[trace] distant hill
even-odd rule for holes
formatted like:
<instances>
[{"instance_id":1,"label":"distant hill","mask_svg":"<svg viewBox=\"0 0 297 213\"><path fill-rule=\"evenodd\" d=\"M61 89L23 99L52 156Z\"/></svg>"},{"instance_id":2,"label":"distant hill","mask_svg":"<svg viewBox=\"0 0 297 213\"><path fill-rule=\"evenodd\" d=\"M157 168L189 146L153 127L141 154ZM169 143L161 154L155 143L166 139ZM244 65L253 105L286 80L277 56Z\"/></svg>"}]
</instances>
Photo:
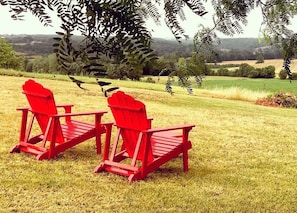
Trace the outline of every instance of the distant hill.
<instances>
[{"instance_id":1,"label":"distant hill","mask_svg":"<svg viewBox=\"0 0 297 213\"><path fill-rule=\"evenodd\" d=\"M53 53L54 36L55 37L57 37L57 35L41 35L43 34L37 35L25 35L19 34L21 35L2 35L1 37L5 38L6 40L12 44L15 50L16 51L21 54L28 55L48 55ZM82 37L80 36L73 36L74 40L74 44L76 42L78 43Z\"/></svg>"},{"instance_id":2,"label":"distant hill","mask_svg":"<svg viewBox=\"0 0 297 213\"><path fill-rule=\"evenodd\" d=\"M254 60L259 55L263 55L265 59L278 59L282 57L282 53L281 49L268 45L263 42L259 42L258 38L223 38L220 45L217 49L218 55L217 61L244 60ZM176 52L181 56L187 57L191 56L193 49L193 40L186 40L179 43L175 40L170 40L155 38L152 47L156 50L157 54L162 55L168 54Z\"/></svg>"},{"instance_id":3,"label":"distant hill","mask_svg":"<svg viewBox=\"0 0 297 213\"><path fill-rule=\"evenodd\" d=\"M32 55L47 55L53 53L52 46L54 42L53 38L57 35L3 35L0 37L3 37L12 44L14 48L18 53L29 56ZM231 51L235 52L234 56L229 57L233 57L244 54L243 59L251 59L247 55L255 54L255 52L270 52L266 58L280 58L281 51L268 46L264 43L259 43L258 38L225 38L221 40L221 44L218 50L221 51ZM153 41L152 47L158 55L162 55L169 54L175 52L182 56L187 57L192 54L193 48L193 40L185 40L179 43L175 40L170 40L159 38L154 38ZM79 43L83 38L82 36L73 36L73 43ZM233 58L236 60L240 60L242 58ZM222 56L226 55L223 52Z\"/></svg>"},{"instance_id":4,"label":"distant hill","mask_svg":"<svg viewBox=\"0 0 297 213\"><path fill-rule=\"evenodd\" d=\"M268 45L264 43L266 42L259 42L259 39L255 38L225 38L221 40L221 48L224 49L230 49L247 50L253 50L262 47L266 46Z\"/></svg>"},{"instance_id":5,"label":"distant hill","mask_svg":"<svg viewBox=\"0 0 297 213\"><path fill-rule=\"evenodd\" d=\"M259 48L267 46L263 41L259 43L259 39L255 38L223 38L222 40L221 38L221 43L219 49L238 50L248 50L250 51ZM172 50L173 49L179 50L181 49L185 49L189 47L192 48L193 46L193 41L191 40L187 40L181 41L183 42L179 44L176 40L168 40L160 38L155 38L154 41L154 46L156 50L160 49L160 44L163 45L170 46Z\"/></svg>"}]
</instances>

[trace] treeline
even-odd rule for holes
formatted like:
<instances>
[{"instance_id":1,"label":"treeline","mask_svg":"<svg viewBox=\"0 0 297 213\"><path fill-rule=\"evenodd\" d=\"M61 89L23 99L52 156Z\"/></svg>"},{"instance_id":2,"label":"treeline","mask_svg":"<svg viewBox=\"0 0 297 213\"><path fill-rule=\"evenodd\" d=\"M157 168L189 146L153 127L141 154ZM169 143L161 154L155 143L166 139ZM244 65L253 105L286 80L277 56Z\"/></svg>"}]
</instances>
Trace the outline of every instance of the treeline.
<instances>
[{"instance_id":1,"label":"treeline","mask_svg":"<svg viewBox=\"0 0 297 213\"><path fill-rule=\"evenodd\" d=\"M215 57L212 56L207 58L208 62L219 62L223 61L244 60L254 60L260 55L267 59L275 59L282 58L282 50L273 46L268 46L264 43L259 43L258 39L254 38L233 38L231 39L221 39L221 45L217 47L216 52L217 53ZM3 36L8 42L12 44L16 52L23 53L29 56L40 55L48 55L54 52L52 47L54 40L55 35L10 35L8 36ZM162 56L170 54L172 55L176 55L177 58L182 57L187 58L193 56L193 42L190 40L186 40L180 43L174 40L170 40L155 38L153 42L152 47L155 51L157 55ZM84 37L78 36L73 36L73 45L79 45L79 43Z\"/></svg>"},{"instance_id":2,"label":"treeline","mask_svg":"<svg viewBox=\"0 0 297 213\"><path fill-rule=\"evenodd\" d=\"M57 36L55 35L7 35L3 35L2 37L11 44L16 52L24 54L30 56L39 56L48 55L53 53L53 45L55 42L53 38ZM81 36L73 36L73 43L78 45L82 38Z\"/></svg>"},{"instance_id":3,"label":"treeline","mask_svg":"<svg viewBox=\"0 0 297 213\"><path fill-rule=\"evenodd\" d=\"M220 62L224 61L245 60L256 60L258 56L262 56L266 59L282 59L282 50L279 48L274 46L268 45L263 42L259 43L259 40L256 38L233 38L231 39L221 39L221 45L215 48L216 55L215 57L212 55L207 58L208 62ZM184 41L180 44L173 40L155 39L155 42L153 44L153 48L156 52L160 56L171 54L175 54L180 57L191 57L193 54L193 42L189 40L188 41Z\"/></svg>"},{"instance_id":4,"label":"treeline","mask_svg":"<svg viewBox=\"0 0 297 213\"><path fill-rule=\"evenodd\" d=\"M230 70L222 66L213 65L213 66L210 65L207 73L205 73L206 75L215 76L222 76L239 77L258 78L274 78L275 76L275 67L270 65L270 66L265 67L261 68L256 68L246 63L241 63L238 68L234 70ZM288 76L286 75L284 79Z\"/></svg>"},{"instance_id":5,"label":"treeline","mask_svg":"<svg viewBox=\"0 0 297 213\"><path fill-rule=\"evenodd\" d=\"M247 64L241 64L238 69L228 69L217 65L219 57L213 58L206 58L209 56L201 53L194 57L192 52L188 55L186 54L188 50L182 53L173 51L174 49L174 45L172 45L166 48L172 50L171 52L165 52L156 60L143 66L142 65L131 67L131 65L118 63L107 58L101 58L98 61L108 78L119 79L124 79L139 80L144 75L152 75L156 76L161 75L168 75L185 76L190 75L194 76L209 75L218 75L257 78L275 78L275 67L270 66L265 68L257 69ZM96 75L93 73L85 73L87 72L84 68L88 63L87 58L81 58L75 62L74 61L68 71L61 68L54 53L49 53L45 50L42 51L46 54L35 55L34 57L23 56L11 58L11 61L17 62L17 66L11 63L0 64L1 67L17 69L21 69L28 72L62 74L66 74L70 73L74 75ZM18 48L24 48L23 51L35 51L34 46L38 45L42 46L43 43L47 43L47 47L51 45L51 37L47 36L40 36L40 40L36 42L35 38L29 36L25 36L20 39L17 37L10 37L10 43L14 43L14 48L20 51ZM8 50L3 51L9 53L2 57L2 63L12 55L13 49L9 46L7 41ZM255 58L260 63L264 63L264 57L258 49L258 52L254 52L253 55L260 53ZM244 58L245 56L235 51L234 60L251 59L253 58ZM232 51L220 50L226 52L223 55L227 57L226 55L233 53ZM81 37L75 37L74 41L79 44ZM211 62L215 65L209 66L208 62ZM260 50L264 50L268 48L261 47ZM163 44L171 44L166 42L160 42ZM5 43L4 38L1 42ZM27 48L25 47L30 47L33 49Z\"/></svg>"}]
</instances>

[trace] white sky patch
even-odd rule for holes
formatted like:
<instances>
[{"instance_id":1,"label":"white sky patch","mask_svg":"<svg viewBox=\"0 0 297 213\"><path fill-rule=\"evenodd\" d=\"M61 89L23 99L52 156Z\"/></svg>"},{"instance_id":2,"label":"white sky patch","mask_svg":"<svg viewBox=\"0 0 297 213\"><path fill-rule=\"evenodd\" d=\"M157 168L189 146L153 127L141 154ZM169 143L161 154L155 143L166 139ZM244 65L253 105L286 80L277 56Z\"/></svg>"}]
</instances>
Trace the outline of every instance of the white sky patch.
<instances>
[{"instance_id":1,"label":"white sky patch","mask_svg":"<svg viewBox=\"0 0 297 213\"><path fill-rule=\"evenodd\" d=\"M53 27L48 26L44 26L39 20L30 13L25 13L24 21L16 21L11 18L11 13L9 13L9 8L4 6L0 6L0 12L1 16L0 23L0 34L54 34L58 31L61 31L60 26L60 20L53 14ZM185 30L187 35L193 37L198 30L200 24L204 24L204 25L209 27L213 27L212 18L212 12L207 13L205 16L201 17L195 15L189 10L185 10L185 13L187 20L182 22L182 26ZM261 26L262 18L261 14L259 9L255 9L249 14L248 19L248 24L244 27L244 31L242 34L234 35L233 38L240 37L256 38L261 35L259 32ZM152 20L148 20L147 23L148 30L150 30L153 37L163 38L170 39L174 39L174 37L169 29L166 25L163 17L159 20L161 20L161 25L157 26ZM291 29L297 32L297 17L291 22L293 23ZM218 33L219 37L226 37L224 34Z\"/></svg>"},{"instance_id":2,"label":"white sky patch","mask_svg":"<svg viewBox=\"0 0 297 213\"><path fill-rule=\"evenodd\" d=\"M9 8L8 7L0 6L0 12L1 16L0 23L0 34L54 34L58 31L61 31L60 26L60 20L54 16L52 26L44 26L44 24L40 22L38 18L34 16L29 12L25 13L24 14L23 20L13 20L11 17L12 13L9 12Z\"/></svg>"}]
</instances>

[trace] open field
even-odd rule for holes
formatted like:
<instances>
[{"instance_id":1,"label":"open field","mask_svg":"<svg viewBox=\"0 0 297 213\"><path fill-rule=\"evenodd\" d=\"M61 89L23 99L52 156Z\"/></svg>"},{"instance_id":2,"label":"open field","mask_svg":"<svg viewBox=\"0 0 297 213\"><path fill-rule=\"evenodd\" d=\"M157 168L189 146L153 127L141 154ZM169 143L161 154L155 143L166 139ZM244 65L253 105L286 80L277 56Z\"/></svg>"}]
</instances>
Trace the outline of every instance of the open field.
<instances>
[{"instance_id":1,"label":"open field","mask_svg":"<svg viewBox=\"0 0 297 213\"><path fill-rule=\"evenodd\" d=\"M280 70L283 69L283 60L281 59L270 59L268 60L264 60L264 63L260 63L258 64L257 65L256 60L249 60L231 61L225 61L221 63L217 63L220 65L227 64L239 64L246 63L256 68L261 68L266 67L271 65L275 67L276 68L275 72L278 73L279 73ZM291 71L293 72L297 72L297 60L295 59L296 60L292 60L291 65Z\"/></svg>"},{"instance_id":2,"label":"open field","mask_svg":"<svg viewBox=\"0 0 297 213\"><path fill-rule=\"evenodd\" d=\"M195 80L191 78L194 93L199 96L209 96L219 98L249 101L255 102L259 98L267 97L268 95L282 91L284 92L297 94L297 81L281 80L277 78L273 79L254 79L238 77L212 76L206 76L201 86L196 85ZM167 76L144 76L141 83L137 81L123 81L111 79L100 79L111 82L113 86L146 89L157 91L164 92L165 88L165 84L167 80ZM42 78L55 80L70 81L67 75L50 74L40 73L34 73L11 70L0 69L0 73L3 75L25 77L29 78L30 77ZM96 84L95 78L84 76L77 76L78 79L87 83L82 86L87 87L91 84ZM186 89L182 88L177 85L177 78L172 84L174 92L187 94ZM157 83L146 83L147 78L153 78L151 79Z\"/></svg>"},{"instance_id":3,"label":"open field","mask_svg":"<svg viewBox=\"0 0 297 213\"><path fill-rule=\"evenodd\" d=\"M1 128L0 165L1 169L0 182L0 212L163 212L297 212L297 190L297 124L296 109L275 108L259 106L251 102L230 100L215 97L211 95L198 93L193 95L187 95L183 89L177 88L174 96L164 93L162 85L130 82L117 82L122 90L145 102L149 116L154 117L153 126L158 127L187 123L192 123L197 126L191 131L190 136L193 146L189 153L189 173L182 173L182 158L175 159L149 175L147 179L129 185L126 178L108 173L92 174L93 169L100 161L101 156L95 155L94 140L87 141L60 155L54 160L37 162L33 156L22 154L9 154L8 150L17 143L19 135L20 113L14 108L27 105L25 98L21 92L21 86L29 77L0 76L0 118ZM41 79L35 77L37 81L53 90L57 103L75 103L74 111L107 110L106 98L102 96L97 85L93 84L84 85L88 90L81 90L71 82L65 80ZM111 112L103 117L103 121L112 121Z\"/></svg>"},{"instance_id":4,"label":"open field","mask_svg":"<svg viewBox=\"0 0 297 213\"><path fill-rule=\"evenodd\" d=\"M214 76L207 76L203 83L202 88L203 89L213 90L223 88L228 88L233 87L242 88L253 91L258 92L276 93L282 90L288 92L297 94L297 81L292 80L294 81L275 79L262 79L240 78L230 77L218 76L220 77Z\"/></svg>"}]
</instances>

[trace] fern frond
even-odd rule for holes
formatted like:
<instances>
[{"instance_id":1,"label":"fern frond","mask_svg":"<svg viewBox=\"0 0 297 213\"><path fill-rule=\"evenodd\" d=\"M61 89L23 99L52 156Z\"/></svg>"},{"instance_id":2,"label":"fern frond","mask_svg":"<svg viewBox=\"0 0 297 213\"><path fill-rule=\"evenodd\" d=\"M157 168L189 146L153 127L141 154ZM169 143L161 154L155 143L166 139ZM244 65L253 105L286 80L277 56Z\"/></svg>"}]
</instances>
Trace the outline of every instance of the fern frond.
<instances>
[{"instance_id":1,"label":"fern frond","mask_svg":"<svg viewBox=\"0 0 297 213\"><path fill-rule=\"evenodd\" d=\"M180 42L182 37L182 36L187 39L189 38L189 36L185 34L185 31L181 26L177 18L178 13L182 10L183 5L181 2L178 4L177 5L175 1L166 1L165 6L164 4L165 16L165 22L177 40L178 41Z\"/></svg>"},{"instance_id":2,"label":"fern frond","mask_svg":"<svg viewBox=\"0 0 297 213\"><path fill-rule=\"evenodd\" d=\"M204 5L203 4L200 0L184 0L185 3L196 15L201 16L205 15L208 12L205 9Z\"/></svg>"},{"instance_id":3,"label":"fern frond","mask_svg":"<svg viewBox=\"0 0 297 213\"><path fill-rule=\"evenodd\" d=\"M157 25L158 23L159 25L161 16L156 5L151 2L153 1L148 0L144 0L140 2L139 9L138 9L141 16L143 16L144 19L152 18Z\"/></svg>"}]
</instances>

